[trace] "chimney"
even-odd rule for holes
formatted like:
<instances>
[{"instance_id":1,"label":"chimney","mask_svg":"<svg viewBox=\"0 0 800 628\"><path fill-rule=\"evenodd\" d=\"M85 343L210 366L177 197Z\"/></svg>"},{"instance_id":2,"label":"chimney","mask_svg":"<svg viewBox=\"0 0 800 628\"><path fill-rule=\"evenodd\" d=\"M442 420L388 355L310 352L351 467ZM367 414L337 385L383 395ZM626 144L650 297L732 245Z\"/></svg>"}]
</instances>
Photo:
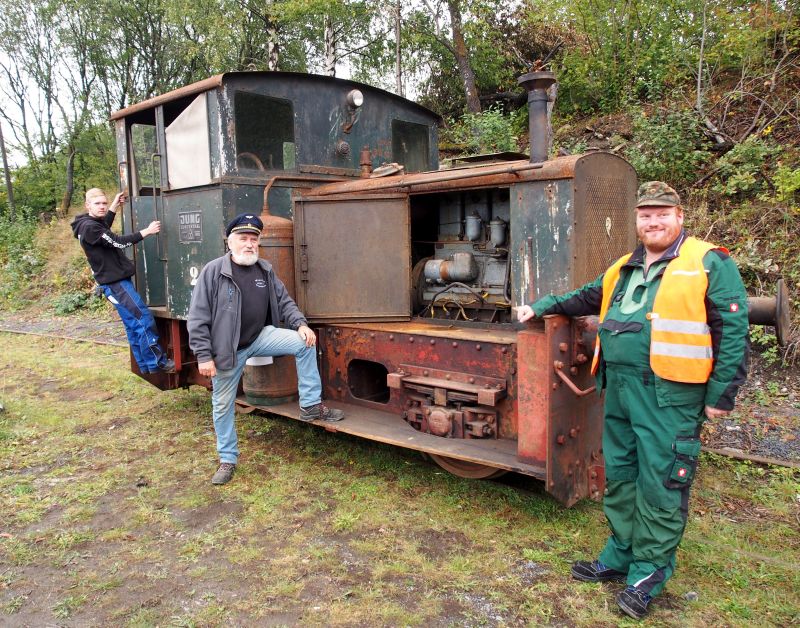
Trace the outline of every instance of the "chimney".
<instances>
[{"instance_id":1,"label":"chimney","mask_svg":"<svg viewBox=\"0 0 800 628\"><path fill-rule=\"evenodd\" d=\"M556 81L555 76L552 72L538 71L528 73L519 77L517 82L528 91L530 150L530 161L534 163L547 161L548 156L548 148L550 143L547 109L549 100L548 90Z\"/></svg>"}]
</instances>

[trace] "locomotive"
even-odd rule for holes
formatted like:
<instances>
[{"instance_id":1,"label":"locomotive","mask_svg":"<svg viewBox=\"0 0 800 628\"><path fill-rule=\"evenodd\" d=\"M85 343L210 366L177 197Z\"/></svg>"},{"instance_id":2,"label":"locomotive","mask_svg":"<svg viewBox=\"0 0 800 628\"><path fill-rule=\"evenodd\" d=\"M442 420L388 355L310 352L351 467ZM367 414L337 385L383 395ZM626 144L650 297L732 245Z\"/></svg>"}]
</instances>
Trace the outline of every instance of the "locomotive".
<instances>
[{"instance_id":1,"label":"locomotive","mask_svg":"<svg viewBox=\"0 0 800 628\"><path fill-rule=\"evenodd\" d=\"M326 403L345 410L346 420L324 428L424 452L444 469L465 478L491 478L512 471L543 480L547 491L567 506L584 497L599 498L603 491L602 410L589 370L597 321L554 316L519 325L511 310L551 292L561 293L589 282L635 245L634 208L638 177L629 163L615 154L599 151L548 159L548 107L554 75L535 71L518 79L529 95L530 156L508 153L465 159L441 170L438 161L437 115L418 104L371 86L336 78L286 72L232 72L218 75L114 112L120 187L129 193L122 217L126 230L138 230L157 218L163 230L134 251L137 287L154 314L166 353L176 362L176 372L140 375L163 390L197 384L210 387L188 347L186 320L193 286L204 264L225 253L224 225L241 212L259 213L264 224L259 254L270 262L318 335L318 359ZM259 409L290 418L299 417L293 358L283 357L246 366L237 407L241 413ZM751 319L788 328L788 301L783 287L776 298L751 302Z\"/></svg>"}]
</instances>

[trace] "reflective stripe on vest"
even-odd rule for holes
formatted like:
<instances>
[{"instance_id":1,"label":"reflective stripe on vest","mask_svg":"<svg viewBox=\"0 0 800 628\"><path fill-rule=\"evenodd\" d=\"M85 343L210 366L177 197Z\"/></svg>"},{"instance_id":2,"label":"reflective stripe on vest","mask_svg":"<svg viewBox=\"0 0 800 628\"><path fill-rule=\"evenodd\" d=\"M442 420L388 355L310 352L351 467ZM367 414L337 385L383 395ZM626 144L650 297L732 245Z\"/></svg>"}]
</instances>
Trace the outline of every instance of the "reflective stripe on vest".
<instances>
[{"instance_id":1,"label":"reflective stripe on vest","mask_svg":"<svg viewBox=\"0 0 800 628\"><path fill-rule=\"evenodd\" d=\"M690 237L681 246L678 256L669 262L665 270L653 303L653 311L646 315L651 324L650 367L658 376L668 380L689 383L707 383L713 367L712 339L708 325L705 298L708 282L702 260L707 252L721 247ZM629 255L620 259L606 271L603 281L603 294L600 317L601 324L608 311L613 293L619 279L620 270L630 257ZM600 336L598 332L592 370L595 374L599 364L600 346Z\"/></svg>"}]
</instances>

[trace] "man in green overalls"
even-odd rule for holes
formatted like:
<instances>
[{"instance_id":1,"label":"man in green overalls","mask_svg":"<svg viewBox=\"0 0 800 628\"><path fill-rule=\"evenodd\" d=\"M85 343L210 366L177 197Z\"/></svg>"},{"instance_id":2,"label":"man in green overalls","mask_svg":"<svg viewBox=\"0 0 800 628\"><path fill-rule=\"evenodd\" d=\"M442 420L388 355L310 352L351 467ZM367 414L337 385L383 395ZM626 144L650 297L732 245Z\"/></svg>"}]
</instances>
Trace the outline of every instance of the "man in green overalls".
<instances>
[{"instance_id":1,"label":"man in green overalls","mask_svg":"<svg viewBox=\"0 0 800 628\"><path fill-rule=\"evenodd\" d=\"M581 581L626 580L627 586L616 598L622 611L639 620L646 615L651 598L659 594L675 568L675 554L686 525L689 494L700 450L699 431L705 419L724 416L733 409L736 393L746 377L748 346L747 297L737 267L724 249L688 236L683 229L683 212L678 194L663 182L649 182L640 186L636 209L636 230L641 243L634 252L620 259L595 281L563 296L550 295L519 309L518 320L553 314L576 316L601 314L593 367L600 389L606 389L603 440L606 476L604 508L612 533L597 560L575 562L570 572Z\"/></svg>"}]
</instances>

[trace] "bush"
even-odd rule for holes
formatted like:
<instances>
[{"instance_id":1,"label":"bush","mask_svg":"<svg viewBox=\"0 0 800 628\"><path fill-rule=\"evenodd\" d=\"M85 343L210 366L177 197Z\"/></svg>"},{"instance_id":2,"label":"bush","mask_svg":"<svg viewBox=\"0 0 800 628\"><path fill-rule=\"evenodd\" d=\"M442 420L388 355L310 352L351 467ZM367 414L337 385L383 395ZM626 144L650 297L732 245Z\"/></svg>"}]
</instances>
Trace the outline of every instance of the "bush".
<instances>
[{"instance_id":1,"label":"bush","mask_svg":"<svg viewBox=\"0 0 800 628\"><path fill-rule=\"evenodd\" d=\"M751 136L736 146L718 160L717 164L718 174L717 183L713 186L713 190L724 195L741 198L745 196L755 196L765 191L767 186L767 179L764 170L771 157L779 153L779 148L761 139Z\"/></svg>"},{"instance_id":2,"label":"bush","mask_svg":"<svg viewBox=\"0 0 800 628\"><path fill-rule=\"evenodd\" d=\"M20 298L21 293L44 265L44 257L36 245L35 238L37 223L34 219L30 218L30 211L24 208L19 211L20 218L12 222L7 216L0 216L0 302L15 301Z\"/></svg>"},{"instance_id":3,"label":"bush","mask_svg":"<svg viewBox=\"0 0 800 628\"><path fill-rule=\"evenodd\" d=\"M774 176L775 193L779 201L791 203L792 205L797 206L798 194L800 191L800 168L792 168L781 164L777 169Z\"/></svg>"},{"instance_id":4,"label":"bush","mask_svg":"<svg viewBox=\"0 0 800 628\"><path fill-rule=\"evenodd\" d=\"M81 292L69 292L63 294L56 298L53 304L54 311L58 316L70 314L86 306L91 296Z\"/></svg>"},{"instance_id":5,"label":"bush","mask_svg":"<svg viewBox=\"0 0 800 628\"><path fill-rule=\"evenodd\" d=\"M697 176L697 172L701 165L708 161L710 154L700 148L703 137L699 121L692 111L677 111L665 113L657 113L651 117L641 112L634 118L633 141L630 148L625 151L625 156L635 168L641 181L655 180L665 181L675 186L691 183Z\"/></svg>"},{"instance_id":6,"label":"bush","mask_svg":"<svg viewBox=\"0 0 800 628\"><path fill-rule=\"evenodd\" d=\"M466 114L442 133L443 141L464 146L466 154L476 154L517 150L517 136L514 131L515 126L519 126L519 120L513 116L505 116L499 108L490 108L478 114Z\"/></svg>"}]
</instances>

